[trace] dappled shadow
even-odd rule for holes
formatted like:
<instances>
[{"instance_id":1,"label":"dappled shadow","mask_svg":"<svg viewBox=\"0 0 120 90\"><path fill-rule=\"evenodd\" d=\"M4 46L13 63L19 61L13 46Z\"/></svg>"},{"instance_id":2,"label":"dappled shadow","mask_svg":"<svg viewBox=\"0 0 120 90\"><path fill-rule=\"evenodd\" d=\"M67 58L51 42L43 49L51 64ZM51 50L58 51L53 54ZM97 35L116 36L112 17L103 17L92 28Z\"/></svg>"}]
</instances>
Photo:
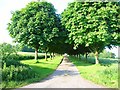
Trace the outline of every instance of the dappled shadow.
<instances>
[{"instance_id":1,"label":"dappled shadow","mask_svg":"<svg viewBox=\"0 0 120 90\"><path fill-rule=\"evenodd\" d=\"M66 59L62 60L62 61L58 68L50 75L46 78L41 81L42 82L43 82L54 79L55 78L57 78L69 76L74 76L72 77L79 75L79 72L78 71L71 68L72 67L75 65L71 63L68 59Z\"/></svg>"},{"instance_id":2,"label":"dappled shadow","mask_svg":"<svg viewBox=\"0 0 120 90\"><path fill-rule=\"evenodd\" d=\"M46 78L39 82L44 82L57 78L63 77L74 76L72 77L79 75L79 73L77 72L72 73L74 72L70 70L57 70L52 74L50 75Z\"/></svg>"},{"instance_id":3,"label":"dappled shadow","mask_svg":"<svg viewBox=\"0 0 120 90\"><path fill-rule=\"evenodd\" d=\"M48 80L61 76L75 76L79 74L78 71L66 70L56 70L54 73L44 80Z\"/></svg>"},{"instance_id":4,"label":"dappled shadow","mask_svg":"<svg viewBox=\"0 0 120 90\"><path fill-rule=\"evenodd\" d=\"M40 82L41 80L43 80L52 74L55 70L51 68L45 68L45 67L35 66L33 65L31 66L31 69L35 70L36 73L36 77L35 78L37 77L37 78L40 78L36 80L36 79L34 80L34 78L30 78L35 81L34 82ZM34 83L32 82L32 83ZM29 81L29 80L28 80Z\"/></svg>"}]
</instances>

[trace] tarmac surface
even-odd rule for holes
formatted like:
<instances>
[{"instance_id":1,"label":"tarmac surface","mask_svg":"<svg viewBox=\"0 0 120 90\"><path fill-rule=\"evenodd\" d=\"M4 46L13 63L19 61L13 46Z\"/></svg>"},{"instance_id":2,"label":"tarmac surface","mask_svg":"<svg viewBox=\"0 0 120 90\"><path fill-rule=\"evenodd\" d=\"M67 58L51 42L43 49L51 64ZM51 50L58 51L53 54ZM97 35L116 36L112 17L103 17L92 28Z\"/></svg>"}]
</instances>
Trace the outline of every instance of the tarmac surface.
<instances>
[{"instance_id":1,"label":"tarmac surface","mask_svg":"<svg viewBox=\"0 0 120 90\"><path fill-rule=\"evenodd\" d=\"M35 83L25 86L21 87L22 88L105 88L105 87L95 84L89 81L82 78L79 73L78 69L70 62L69 62L68 58L64 58L62 62L54 72L54 73L49 76L45 79L39 82Z\"/></svg>"}]
</instances>

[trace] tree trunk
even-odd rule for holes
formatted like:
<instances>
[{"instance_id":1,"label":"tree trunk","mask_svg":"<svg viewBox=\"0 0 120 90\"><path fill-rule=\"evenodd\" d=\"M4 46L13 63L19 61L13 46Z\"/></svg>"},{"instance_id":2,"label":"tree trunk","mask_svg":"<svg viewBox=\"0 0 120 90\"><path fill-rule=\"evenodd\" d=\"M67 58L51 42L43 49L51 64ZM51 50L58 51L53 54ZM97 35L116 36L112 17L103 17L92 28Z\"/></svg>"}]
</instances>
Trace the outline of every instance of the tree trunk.
<instances>
[{"instance_id":1,"label":"tree trunk","mask_svg":"<svg viewBox=\"0 0 120 90\"><path fill-rule=\"evenodd\" d=\"M79 55L77 53L77 58L79 58Z\"/></svg>"},{"instance_id":2,"label":"tree trunk","mask_svg":"<svg viewBox=\"0 0 120 90\"><path fill-rule=\"evenodd\" d=\"M52 54L50 52L50 58L52 61Z\"/></svg>"},{"instance_id":3,"label":"tree trunk","mask_svg":"<svg viewBox=\"0 0 120 90\"><path fill-rule=\"evenodd\" d=\"M47 52L45 52L45 59L47 62Z\"/></svg>"},{"instance_id":4,"label":"tree trunk","mask_svg":"<svg viewBox=\"0 0 120 90\"><path fill-rule=\"evenodd\" d=\"M85 56L85 57L87 61L87 57L88 53L86 53Z\"/></svg>"},{"instance_id":5,"label":"tree trunk","mask_svg":"<svg viewBox=\"0 0 120 90\"><path fill-rule=\"evenodd\" d=\"M55 56L53 51L53 53L53 59Z\"/></svg>"},{"instance_id":6,"label":"tree trunk","mask_svg":"<svg viewBox=\"0 0 120 90\"><path fill-rule=\"evenodd\" d=\"M38 50L39 49L35 48L35 61L36 59L38 63Z\"/></svg>"},{"instance_id":7,"label":"tree trunk","mask_svg":"<svg viewBox=\"0 0 120 90\"><path fill-rule=\"evenodd\" d=\"M81 55L79 53L79 59L81 59Z\"/></svg>"},{"instance_id":8,"label":"tree trunk","mask_svg":"<svg viewBox=\"0 0 120 90\"><path fill-rule=\"evenodd\" d=\"M96 51L95 54L95 64L99 64L98 55L98 51Z\"/></svg>"}]
</instances>

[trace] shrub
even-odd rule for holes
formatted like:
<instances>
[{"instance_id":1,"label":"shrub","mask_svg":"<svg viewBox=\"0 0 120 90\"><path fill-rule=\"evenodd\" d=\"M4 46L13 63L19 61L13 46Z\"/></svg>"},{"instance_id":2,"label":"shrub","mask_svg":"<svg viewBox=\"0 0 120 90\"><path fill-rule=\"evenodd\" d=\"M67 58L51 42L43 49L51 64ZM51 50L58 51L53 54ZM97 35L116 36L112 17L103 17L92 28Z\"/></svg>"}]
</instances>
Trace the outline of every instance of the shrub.
<instances>
[{"instance_id":1,"label":"shrub","mask_svg":"<svg viewBox=\"0 0 120 90\"><path fill-rule=\"evenodd\" d=\"M28 66L19 62L21 61L17 60L6 60L6 62L3 62L2 60L2 69L5 63L7 68L8 67L12 65L16 67L19 66L24 66L22 65L26 66Z\"/></svg>"},{"instance_id":2,"label":"shrub","mask_svg":"<svg viewBox=\"0 0 120 90\"><path fill-rule=\"evenodd\" d=\"M99 58L99 60L100 64L105 66L106 65L110 65L114 63L118 63L118 62L117 58L116 60L112 60L105 58L107 59L101 58ZM93 57L89 57L87 61L90 63L95 64L95 59Z\"/></svg>"},{"instance_id":3,"label":"shrub","mask_svg":"<svg viewBox=\"0 0 120 90\"><path fill-rule=\"evenodd\" d=\"M19 48L18 46L12 46L11 44L3 43L4 44L0 44L0 59L5 61L6 60L11 58L11 55L16 54L17 56L17 50L18 52Z\"/></svg>"},{"instance_id":4,"label":"shrub","mask_svg":"<svg viewBox=\"0 0 120 90\"><path fill-rule=\"evenodd\" d=\"M20 60L25 60L30 59L34 59L34 56L30 55L25 56L21 55L19 55L17 59ZM38 59L42 59L46 57L43 55L40 56L38 56ZM48 57L49 57L49 56L48 55Z\"/></svg>"},{"instance_id":5,"label":"shrub","mask_svg":"<svg viewBox=\"0 0 120 90\"><path fill-rule=\"evenodd\" d=\"M32 55L19 55L13 54L9 56L10 57L5 60L2 60L5 62L9 60L25 60L34 59L34 56ZM40 55L39 57L38 55L38 59L42 59L46 57L44 55ZM51 56L46 56L49 58Z\"/></svg>"},{"instance_id":6,"label":"shrub","mask_svg":"<svg viewBox=\"0 0 120 90\"><path fill-rule=\"evenodd\" d=\"M109 52L105 50L102 50L104 51L100 53L99 56L101 58L115 58L115 54L111 52ZM94 57L94 53L89 53L88 57L89 56L90 57Z\"/></svg>"},{"instance_id":7,"label":"shrub","mask_svg":"<svg viewBox=\"0 0 120 90\"><path fill-rule=\"evenodd\" d=\"M13 65L11 65L7 67L6 63L4 63L2 71L2 81L22 81L27 79L36 77L38 75L32 70L33 69L29 67L29 66L21 64L21 65L16 67Z\"/></svg>"}]
</instances>

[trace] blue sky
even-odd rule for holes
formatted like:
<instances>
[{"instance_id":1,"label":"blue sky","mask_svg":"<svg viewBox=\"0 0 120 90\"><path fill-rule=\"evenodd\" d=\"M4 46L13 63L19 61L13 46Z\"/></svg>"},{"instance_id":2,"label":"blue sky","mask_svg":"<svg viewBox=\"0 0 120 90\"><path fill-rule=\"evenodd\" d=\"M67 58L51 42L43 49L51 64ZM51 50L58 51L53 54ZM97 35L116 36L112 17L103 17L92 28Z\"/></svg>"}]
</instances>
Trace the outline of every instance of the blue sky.
<instances>
[{"instance_id":1,"label":"blue sky","mask_svg":"<svg viewBox=\"0 0 120 90\"><path fill-rule=\"evenodd\" d=\"M24 7L25 7L26 4L32 1L38 1L36 0L0 0L0 12L1 10L0 19L0 43L6 42L8 43L12 43L12 38L10 37L8 32L6 28L7 28L7 23L10 22L11 15L11 11L19 10L20 9ZM64 10L67 6L67 4L75 0L45 0L52 3L57 10L57 14L58 13L60 14L63 10L64 12ZM111 51L115 53L117 56L118 54L118 48L113 48ZM107 51L110 51L108 48Z\"/></svg>"}]
</instances>

